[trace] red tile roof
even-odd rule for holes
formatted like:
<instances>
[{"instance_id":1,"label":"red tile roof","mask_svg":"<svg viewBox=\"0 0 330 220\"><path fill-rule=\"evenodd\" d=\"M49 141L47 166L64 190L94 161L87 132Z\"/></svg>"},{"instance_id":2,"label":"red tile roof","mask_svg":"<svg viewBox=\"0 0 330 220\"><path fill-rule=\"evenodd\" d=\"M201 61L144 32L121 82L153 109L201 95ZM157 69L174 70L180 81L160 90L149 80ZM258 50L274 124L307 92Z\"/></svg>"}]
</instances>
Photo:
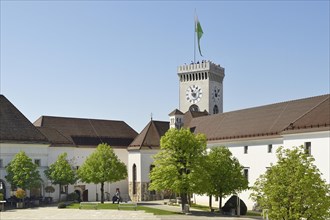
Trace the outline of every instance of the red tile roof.
<instances>
[{"instance_id":1,"label":"red tile roof","mask_svg":"<svg viewBox=\"0 0 330 220\"><path fill-rule=\"evenodd\" d=\"M16 142L22 143L20 142L29 143L49 143L46 137L37 129L33 125L6 97L0 94L0 142L13 142L18 143Z\"/></svg>"},{"instance_id":2,"label":"red tile roof","mask_svg":"<svg viewBox=\"0 0 330 220\"><path fill-rule=\"evenodd\" d=\"M124 122L123 121L107 120L92 119L74 118L58 117L48 116L43 116L34 122L34 125L42 128L41 131L51 140L55 143L57 142L59 143L69 141L72 145L79 146L96 146L100 143L107 143L113 147L127 147L134 139L137 135L137 132ZM44 130L47 129L54 129L52 130Z\"/></svg>"},{"instance_id":3,"label":"red tile roof","mask_svg":"<svg viewBox=\"0 0 330 220\"><path fill-rule=\"evenodd\" d=\"M208 140L218 140L235 139L256 137L263 136L271 136L278 135L288 128L293 123L293 129L308 126L322 126L324 130L329 130L329 116L329 100L330 94L320 96L285 102L268 105L219 114L193 118L188 126L193 129L195 133L202 133L206 134Z\"/></svg>"},{"instance_id":4,"label":"red tile roof","mask_svg":"<svg viewBox=\"0 0 330 220\"><path fill-rule=\"evenodd\" d=\"M159 121L155 121L151 120L147 125L141 132L134 140L130 145L128 149L129 150L140 149L144 147L146 147L150 149L158 149L160 145L160 140L161 136L163 136L169 128L169 122Z\"/></svg>"}]
</instances>

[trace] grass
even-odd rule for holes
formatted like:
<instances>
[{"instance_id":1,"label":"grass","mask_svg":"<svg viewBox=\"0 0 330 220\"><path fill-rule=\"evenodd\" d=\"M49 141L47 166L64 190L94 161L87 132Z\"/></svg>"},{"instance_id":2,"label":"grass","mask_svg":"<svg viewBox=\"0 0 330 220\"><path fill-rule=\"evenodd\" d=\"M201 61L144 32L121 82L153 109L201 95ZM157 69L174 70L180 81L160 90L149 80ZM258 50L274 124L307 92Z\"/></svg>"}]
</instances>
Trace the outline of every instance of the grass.
<instances>
[{"instance_id":1,"label":"grass","mask_svg":"<svg viewBox=\"0 0 330 220\"><path fill-rule=\"evenodd\" d=\"M170 215L177 214L179 213L164 210L153 208L142 206L137 205L137 210L144 211L147 213L151 213L155 215ZM118 204L106 203L103 204L99 203L97 205L98 210L99 209L105 209L114 210L118 210ZM73 203L69 205L68 204L67 208L72 209L79 209L80 204L78 203ZM134 209L130 208L121 207L121 210L132 210Z\"/></svg>"},{"instance_id":2,"label":"grass","mask_svg":"<svg viewBox=\"0 0 330 220\"><path fill-rule=\"evenodd\" d=\"M200 211L210 212L210 210L208 206L205 206L196 204L192 204L192 206L190 207L197 209L202 210ZM259 217L260 217L261 213L260 212L256 212L254 211L248 210L246 216ZM214 212L218 212L219 210L220 209L216 208L215 207Z\"/></svg>"},{"instance_id":3,"label":"grass","mask_svg":"<svg viewBox=\"0 0 330 220\"><path fill-rule=\"evenodd\" d=\"M183 214L181 213L175 212L158 209L144 206L139 206L138 204L137 209L137 210L141 211L145 211L147 213L151 213L155 215L170 215ZM118 210L118 204L106 203L103 204L99 203L97 205L98 210L99 209L105 209L114 210ZM208 206L198 205L193 203L191 207L197 209L202 210L200 211L210 212L210 210ZM67 208L72 209L79 209L79 203L73 203L69 205L68 204ZM248 211L246 216L260 216L260 212ZM132 208L126 207L128 208L122 207L121 210L133 210ZM219 211L217 210L219 209L215 209L215 212Z\"/></svg>"}]
</instances>

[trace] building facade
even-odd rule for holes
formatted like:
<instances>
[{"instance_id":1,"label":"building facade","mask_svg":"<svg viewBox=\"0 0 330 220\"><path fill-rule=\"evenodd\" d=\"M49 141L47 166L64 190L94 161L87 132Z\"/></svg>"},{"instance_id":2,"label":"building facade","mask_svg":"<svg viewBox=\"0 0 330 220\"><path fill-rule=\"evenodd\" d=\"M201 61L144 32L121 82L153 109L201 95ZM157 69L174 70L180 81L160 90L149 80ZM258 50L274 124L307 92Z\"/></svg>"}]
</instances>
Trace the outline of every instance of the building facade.
<instances>
[{"instance_id":1,"label":"building facade","mask_svg":"<svg viewBox=\"0 0 330 220\"><path fill-rule=\"evenodd\" d=\"M151 120L139 134L123 121L42 116L32 124L24 116L14 105L1 94L0 99L0 189L8 199L12 193L11 187L5 178L6 174L5 167L19 151L25 151L32 160L38 164L43 183L41 187L30 192L33 195L45 196L44 188L51 184L42 172L51 164L55 162L59 154L66 152L73 164L77 169L95 149L99 143L106 143L113 147L117 157L127 165L128 179L105 185L106 199L110 199L116 188L120 188L122 195L134 201L160 200L164 198L163 193L149 190L150 179L149 175L153 167L153 156L160 151L160 139L170 127L178 129L184 127L189 128L195 133L202 133L206 135L208 149L218 146L226 146L244 167L243 171L251 187L259 176L265 172L267 168L276 163L276 150L281 146L288 148L303 145L308 153L315 157L315 164L321 171L323 178L330 184L330 95L328 94L229 112L223 112L223 90L224 68L209 61L194 64L178 66L179 88L179 108L169 113L169 121L159 121ZM100 185L88 184L79 181L67 188L69 192L77 192L83 201L98 201L100 197ZM237 192L250 210L255 204L249 199L250 191ZM209 201L207 196L193 195L195 203L207 205ZM60 189L55 185L56 191L52 195L57 201Z\"/></svg>"}]
</instances>

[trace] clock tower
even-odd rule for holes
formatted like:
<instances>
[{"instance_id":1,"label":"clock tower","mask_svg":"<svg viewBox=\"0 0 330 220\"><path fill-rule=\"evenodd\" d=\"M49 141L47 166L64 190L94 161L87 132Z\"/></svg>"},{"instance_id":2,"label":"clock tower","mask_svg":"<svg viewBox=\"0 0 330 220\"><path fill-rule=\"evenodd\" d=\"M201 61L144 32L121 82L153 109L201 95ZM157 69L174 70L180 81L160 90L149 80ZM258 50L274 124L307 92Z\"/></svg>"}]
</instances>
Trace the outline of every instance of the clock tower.
<instances>
[{"instance_id":1,"label":"clock tower","mask_svg":"<svg viewBox=\"0 0 330 220\"><path fill-rule=\"evenodd\" d=\"M203 61L200 63L198 62L187 65L183 65L178 67L179 84L179 110L184 113L189 110L194 111L202 111L206 110L210 114L215 114L223 112L223 80L225 75L224 72L224 68L219 65L215 64L210 61Z\"/></svg>"}]
</instances>

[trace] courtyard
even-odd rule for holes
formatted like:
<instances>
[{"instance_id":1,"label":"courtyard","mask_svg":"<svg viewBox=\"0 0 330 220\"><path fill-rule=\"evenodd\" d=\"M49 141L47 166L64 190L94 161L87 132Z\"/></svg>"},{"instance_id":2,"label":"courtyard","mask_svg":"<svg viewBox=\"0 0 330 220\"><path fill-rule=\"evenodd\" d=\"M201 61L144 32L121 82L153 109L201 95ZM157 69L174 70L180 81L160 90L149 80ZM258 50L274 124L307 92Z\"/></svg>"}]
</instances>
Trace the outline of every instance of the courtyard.
<instances>
[{"instance_id":1,"label":"courtyard","mask_svg":"<svg viewBox=\"0 0 330 220\"><path fill-rule=\"evenodd\" d=\"M122 220L126 219L143 220L182 220L190 219L203 220L207 219L220 220L243 220L262 219L255 217L247 217L217 216L216 214L208 212L204 212L193 209L191 210L191 214L186 215L182 214L166 215L154 215L151 213L147 213L143 211L125 210L112 210L106 209L96 210L86 209L82 210L78 209L58 209L56 205L51 207L41 207L22 209L10 209L0 213L0 220L14 220L18 219L31 220L47 219L54 220L68 220L66 219L75 220L106 220L104 219L110 220L115 219ZM172 206L164 205L160 203L144 203L141 205L145 206L169 211L180 212L181 208L178 206Z\"/></svg>"}]
</instances>

